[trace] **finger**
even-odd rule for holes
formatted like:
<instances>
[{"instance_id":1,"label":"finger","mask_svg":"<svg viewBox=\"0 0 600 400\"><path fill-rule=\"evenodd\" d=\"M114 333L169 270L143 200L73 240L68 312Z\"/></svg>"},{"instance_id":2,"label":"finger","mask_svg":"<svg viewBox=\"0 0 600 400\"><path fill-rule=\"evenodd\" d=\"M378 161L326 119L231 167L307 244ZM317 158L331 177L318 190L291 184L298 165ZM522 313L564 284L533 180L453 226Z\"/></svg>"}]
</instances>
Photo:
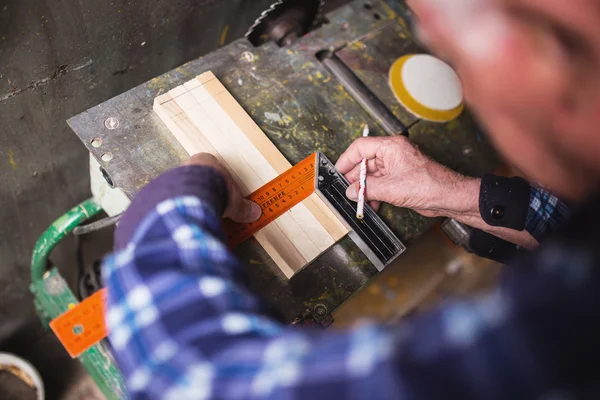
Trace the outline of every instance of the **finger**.
<instances>
[{"instance_id":1,"label":"finger","mask_svg":"<svg viewBox=\"0 0 600 400\"><path fill-rule=\"evenodd\" d=\"M201 165L210 166L214 167L219 166L219 162L217 158L213 155L209 153L199 153L192 155L189 159L184 162L184 165Z\"/></svg>"},{"instance_id":2,"label":"finger","mask_svg":"<svg viewBox=\"0 0 600 400\"><path fill-rule=\"evenodd\" d=\"M383 143L389 139L381 137L363 137L354 141L345 152L341 155L336 164L336 167L340 173L345 174L349 172L359 164L363 158L370 159L376 158L377 152Z\"/></svg>"},{"instance_id":3,"label":"finger","mask_svg":"<svg viewBox=\"0 0 600 400\"><path fill-rule=\"evenodd\" d=\"M355 184L350 186L347 190L346 194L349 199L355 201L357 201L358 195L358 182ZM376 212L378 211L381 205L380 201L371 200L373 201L368 201L369 206ZM365 194L365 199L367 196L365 192Z\"/></svg>"},{"instance_id":4,"label":"finger","mask_svg":"<svg viewBox=\"0 0 600 400\"><path fill-rule=\"evenodd\" d=\"M367 161L367 174L374 176L381 176L379 169L376 164L376 159L371 159ZM352 183L359 179L360 175L360 163L357 166L345 175L345 178L351 183Z\"/></svg>"},{"instance_id":5,"label":"finger","mask_svg":"<svg viewBox=\"0 0 600 400\"><path fill-rule=\"evenodd\" d=\"M378 212L381 206L381 202L377 201L369 201L368 203L371 208L376 212Z\"/></svg>"},{"instance_id":6,"label":"finger","mask_svg":"<svg viewBox=\"0 0 600 400\"><path fill-rule=\"evenodd\" d=\"M241 199L241 201L239 201L229 209L226 216L235 221L241 223L248 223L256 221L262 214L262 210L259 205L251 201L245 199Z\"/></svg>"},{"instance_id":7,"label":"finger","mask_svg":"<svg viewBox=\"0 0 600 400\"><path fill-rule=\"evenodd\" d=\"M380 201L387 202L389 199L382 198L385 192L385 179L374 177L368 176L366 182L365 201ZM350 200L354 201L358 201L359 183L361 182L355 182L350 185L346 191L346 195Z\"/></svg>"}]
</instances>

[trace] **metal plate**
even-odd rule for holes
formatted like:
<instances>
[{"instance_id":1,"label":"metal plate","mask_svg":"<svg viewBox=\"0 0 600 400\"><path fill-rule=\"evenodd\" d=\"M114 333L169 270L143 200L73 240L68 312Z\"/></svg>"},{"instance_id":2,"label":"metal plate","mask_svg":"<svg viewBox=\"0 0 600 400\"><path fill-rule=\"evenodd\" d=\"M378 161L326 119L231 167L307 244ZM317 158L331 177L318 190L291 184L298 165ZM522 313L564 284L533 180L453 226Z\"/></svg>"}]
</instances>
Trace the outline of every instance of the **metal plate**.
<instances>
[{"instance_id":1,"label":"metal plate","mask_svg":"<svg viewBox=\"0 0 600 400\"><path fill-rule=\"evenodd\" d=\"M410 39L407 23L382 0L368 2L373 6L367 9L363 1L355 1L327 15L329 23L299 40L289 48L280 48L271 42L256 49L243 38L206 56L192 61L70 119L68 123L116 184L130 197L160 173L181 163L188 156L152 110L153 98L211 69L292 165L319 149L331 160L336 160L355 138L359 137L365 123L370 124L372 136L383 135L383 131L352 98L315 57L318 51L325 49L337 52L402 121L411 126L411 139L431 156L464 173L478 175L493 169L497 162L493 152L467 114L450 124L426 124L416 121L400 109L387 86L387 70L393 61L407 51L417 49ZM368 281L378 271L349 238L345 238L288 281L255 240L249 240L235 251L250 272L251 284L287 322L309 309L325 306L329 313ZM384 206L379 214L396 235L407 245L427 230L434 222L411 211ZM104 122L111 117L119 120L117 129L107 129ZM97 137L103 141L99 148L90 144Z\"/></svg>"}]
</instances>

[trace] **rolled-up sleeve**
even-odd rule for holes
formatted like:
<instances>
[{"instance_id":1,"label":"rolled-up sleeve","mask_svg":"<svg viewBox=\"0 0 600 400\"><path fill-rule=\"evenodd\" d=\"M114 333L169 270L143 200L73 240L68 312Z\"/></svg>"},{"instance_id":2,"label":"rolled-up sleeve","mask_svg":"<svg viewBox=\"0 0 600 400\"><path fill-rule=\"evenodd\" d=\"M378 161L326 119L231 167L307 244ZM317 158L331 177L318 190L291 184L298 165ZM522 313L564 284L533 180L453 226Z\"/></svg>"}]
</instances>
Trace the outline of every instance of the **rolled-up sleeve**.
<instances>
[{"instance_id":1,"label":"rolled-up sleeve","mask_svg":"<svg viewBox=\"0 0 600 400\"><path fill-rule=\"evenodd\" d=\"M488 225L529 232L533 238L539 242L548 234L555 232L567 222L571 214L571 208L564 202L550 192L535 186L520 177L509 178L487 174L482 178L479 202L481 216ZM471 250L477 255L504 263L508 262L527 250L505 240L479 229L472 229L469 245Z\"/></svg>"}]
</instances>

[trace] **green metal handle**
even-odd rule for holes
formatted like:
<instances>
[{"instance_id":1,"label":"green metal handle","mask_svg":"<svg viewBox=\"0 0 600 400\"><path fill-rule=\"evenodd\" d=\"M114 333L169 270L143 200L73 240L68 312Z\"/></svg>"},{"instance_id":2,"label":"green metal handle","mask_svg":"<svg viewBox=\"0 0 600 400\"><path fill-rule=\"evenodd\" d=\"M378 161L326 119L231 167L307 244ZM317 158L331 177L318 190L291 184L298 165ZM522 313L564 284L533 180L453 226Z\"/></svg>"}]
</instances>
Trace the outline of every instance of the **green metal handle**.
<instances>
[{"instance_id":1,"label":"green metal handle","mask_svg":"<svg viewBox=\"0 0 600 400\"><path fill-rule=\"evenodd\" d=\"M56 220L39 238L34 248L32 256L31 265L32 283L42 280L43 276L46 271L48 258L53 249L63 238L84 221L97 215L102 209L98 203L92 198L90 198L70 210L65 214Z\"/></svg>"},{"instance_id":2,"label":"green metal handle","mask_svg":"<svg viewBox=\"0 0 600 400\"><path fill-rule=\"evenodd\" d=\"M53 249L62 239L79 225L88 219L98 214L103 209L92 199L88 199L72 209L54 222L39 238L34 248L31 264L32 282L30 288L34 296L34 302L44 326L73 306L79 302L64 280L60 275L56 267L46 272L48 259ZM106 346L101 342L90 348L78 357L107 400L119 400L128 398L127 391L122 375L113 360Z\"/></svg>"}]
</instances>

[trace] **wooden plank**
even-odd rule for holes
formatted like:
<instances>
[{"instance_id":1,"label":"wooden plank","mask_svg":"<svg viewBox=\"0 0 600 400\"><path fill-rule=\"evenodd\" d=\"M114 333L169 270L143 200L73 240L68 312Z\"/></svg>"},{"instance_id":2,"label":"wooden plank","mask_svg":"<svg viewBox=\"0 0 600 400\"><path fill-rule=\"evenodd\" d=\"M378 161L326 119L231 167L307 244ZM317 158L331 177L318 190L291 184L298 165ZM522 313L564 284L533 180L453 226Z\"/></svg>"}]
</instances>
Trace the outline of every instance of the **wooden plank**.
<instances>
[{"instance_id":1,"label":"wooden plank","mask_svg":"<svg viewBox=\"0 0 600 400\"><path fill-rule=\"evenodd\" d=\"M273 144L241 106L228 91L215 88L216 93L214 96L222 107L227 111L245 134L267 159L270 165L274 167L279 175L291 167L291 165ZM347 234L348 230L323 201L315 194L310 197L310 199L304 202L312 214L316 216L333 239L337 241ZM207 81L205 75L213 74L209 72L197 78L205 82ZM215 76L212 80L218 81Z\"/></svg>"},{"instance_id":2,"label":"wooden plank","mask_svg":"<svg viewBox=\"0 0 600 400\"><path fill-rule=\"evenodd\" d=\"M262 155L232 121L222 108L209 96L201 103L196 103L194 97L188 92L174 99L197 126L202 126L202 133L215 148L239 179L246 186L243 195L249 194L274 178L278 175ZM316 258L321 253L311 239L293 219L290 213L286 213L275 222L287 238L291 239L302 258L295 256L290 260L292 269L305 264L307 260ZM287 242L279 243L283 238L276 240L280 247L287 248ZM310 214L311 218L315 220L319 228L324 230L315 218ZM191 106L189 101L194 101L197 106ZM282 254L283 259L287 261L285 255L289 250ZM297 259L297 264L293 262Z\"/></svg>"},{"instance_id":3,"label":"wooden plank","mask_svg":"<svg viewBox=\"0 0 600 400\"><path fill-rule=\"evenodd\" d=\"M172 97L170 93L156 99L154 109L177 139L190 155L200 152L207 152L215 155L221 164L225 166L240 188L244 196L252 192L222 156L211 144L183 110ZM279 224L273 223L254 235L256 239L288 278L294 275L299 265L305 265L307 261L283 232ZM205 128L211 126L207 124Z\"/></svg>"},{"instance_id":4,"label":"wooden plank","mask_svg":"<svg viewBox=\"0 0 600 400\"><path fill-rule=\"evenodd\" d=\"M155 99L154 109L159 116L188 153L207 152L214 154L229 171L246 196L291 167L289 163L220 82L211 72L207 72ZM344 225L317 195L313 194L255 235L256 239L288 278L298 271L349 232Z\"/></svg>"},{"instance_id":5,"label":"wooden plank","mask_svg":"<svg viewBox=\"0 0 600 400\"><path fill-rule=\"evenodd\" d=\"M242 177L242 180L248 182L256 178L258 182L250 185L252 192L278 176L279 174L258 149L249 139L217 101L215 97L210 97L199 105L219 126L221 134L211 136L209 140L214 143L221 142L224 148L221 152L226 151L232 153L232 157L241 163L239 167L248 175L254 175L254 177ZM311 260L317 257L321 252L316 244L323 240L328 244L325 249L331 246L335 242L319 222L308 210L303 204L299 204L292 212L284 214L275 222L292 241L306 260ZM217 90L221 92L218 86L213 88L207 91ZM307 226L306 231L302 226ZM200 112L194 115L202 115ZM237 155L233 155L237 149Z\"/></svg>"}]
</instances>

